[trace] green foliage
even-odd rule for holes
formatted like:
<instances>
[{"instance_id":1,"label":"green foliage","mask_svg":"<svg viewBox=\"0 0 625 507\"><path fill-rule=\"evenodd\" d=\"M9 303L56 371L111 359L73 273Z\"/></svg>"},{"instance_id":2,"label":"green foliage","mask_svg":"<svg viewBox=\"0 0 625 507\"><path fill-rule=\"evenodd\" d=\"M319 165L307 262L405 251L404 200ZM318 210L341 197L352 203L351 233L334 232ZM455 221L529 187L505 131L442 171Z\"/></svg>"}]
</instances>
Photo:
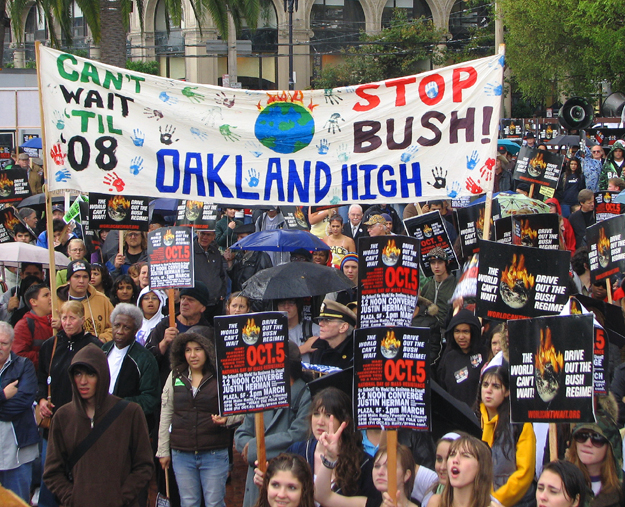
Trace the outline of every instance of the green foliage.
<instances>
[{"instance_id":1,"label":"green foliage","mask_svg":"<svg viewBox=\"0 0 625 507\"><path fill-rule=\"evenodd\" d=\"M561 94L568 96L579 95L589 97L597 91L598 84L604 79L610 82L614 90L623 89L625 78L622 62L618 57L625 48L625 3L621 0L527 0L523 2L516 0L501 0L500 4L506 29L505 40L507 47L506 60L515 76L524 97L531 100L540 100L547 96L557 96Z\"/></svg>"},{"instance_id":2,"label":"green foliage","mask_svg":"<svg viewBox=\"0 0 625 507\"><path fill-rule=\"evenodd\" d=\"M325 68L315 81L314 88L331 88L377 81L418 73L422 68L424 61L431 60L433 64L442 63L443 59L437 48L444 35L443 31L435 27L430 21L423 19L409 21L404 11L396 8L389 27L374 35L360 34L360 45L348 49L343 63Z\"/></svg>"},{"instance_id":3,"label":"green foliage","mask_svg":"<svg viewBox=\"0 0 625 507\"><path fill-rule=\"evenodd\" d=\"M135 61L127 60L126 68L130 70L147 74L155 75L159 75L159 71L160 69L158 61Z\"/></svg>"}]
</instances>

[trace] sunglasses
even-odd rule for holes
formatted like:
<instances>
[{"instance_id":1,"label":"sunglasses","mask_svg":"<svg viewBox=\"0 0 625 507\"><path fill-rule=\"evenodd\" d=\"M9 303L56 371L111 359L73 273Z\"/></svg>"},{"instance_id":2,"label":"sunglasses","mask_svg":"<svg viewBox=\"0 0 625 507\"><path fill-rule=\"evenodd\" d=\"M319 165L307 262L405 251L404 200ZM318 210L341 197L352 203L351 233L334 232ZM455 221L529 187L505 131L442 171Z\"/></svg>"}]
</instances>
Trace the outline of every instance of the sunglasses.
<instances>
[{"instance_id":1,"label":"sunglasses","mask_svg":"<svg viewBox=\"0 0 625 507\"><path fill-rule=\"evenodd\" d=\"M573 437L577 443L585 443L589 438L593 446L599 448L608 443L607 439L601 435L593 432L585 431L580 431L575 433Z\"/></svg>"}]
</instances>

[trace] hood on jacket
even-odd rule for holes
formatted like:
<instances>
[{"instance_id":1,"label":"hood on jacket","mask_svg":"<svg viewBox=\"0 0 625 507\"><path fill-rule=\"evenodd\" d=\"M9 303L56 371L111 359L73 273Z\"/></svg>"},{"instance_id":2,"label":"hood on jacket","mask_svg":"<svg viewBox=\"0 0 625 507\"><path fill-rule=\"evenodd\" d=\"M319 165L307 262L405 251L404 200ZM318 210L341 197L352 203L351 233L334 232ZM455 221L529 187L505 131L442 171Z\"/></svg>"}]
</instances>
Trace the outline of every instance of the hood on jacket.
<instances>
[{"instance_id":1,"label":"hood on jacket","mask_svg":"<svg viewBox=\"0 0 625 507\"><path fill-rule=\"evenodd\" d=\"M86 414L85 405L73 379L73 369L77 366L81 365L96 371L97 376L96 396L96 410L94 420L98 417L99 410L101 410L106 399L109 395L110 375L107 357L103 351L96 345L90 343L77 352L74 357L68 370L72 387L73 395L72 401L79 410Z\"/></svg>"},{"instance_id":2,"label":"hood on jacket","mask_svg":"<svg viewBox=\"0 0 625 507\"><path fill-rule=\"evenodd\" d=\"M214 338L190 330L185 333L179 334L172 343L170 351L171 370L178 374L186 372L189 367L185 357L185 352L186 344L192 341L196 342L204 349L209 367L208 369L212 374L216 374L216 356ZM207 328L207 334L212 334L212 328Z\"/></svg>"},{"instance_id":3,"label":"hood on jacket","mask_svg":"<svg viewBox=\"0 0 625 507\"><path fill-rule=\"evenodd\" d=\"M625 144L624 142L619 140L614 143L611 147L610 151L606 157L606 163L609 162L613 162L614 158L614 152L616 149L620 149L624 151L625 153Z\"/></svg>"},{"instance_id":4,"label":"hood on jacket","mask_svg":"<svg viewBox=\"0 0 625 507\"><path fill-rule=\"evenodd\" d=\"M459 324L469 324L471 331L470 354L479 351L481 338L481 325L479 320L470 310L463 309L456 314L451 320L446 332L447 347L450 349L461 350L454 339L453 332L454 328Z\"/></svg>"},{"instance_id":5,"label":"hood on jacket","mask_svg":"<svg viewBox=\"0 0 625 507\"><path fill-rule=\"evenodd\" d=\"M550 198L545 201L546 204L552 204L556 207L558 214L558 215L562 215L562 212L560 204L557 198Z\"/></svg>"},{"instance_id":6,"label":"hood on jacket","mask_svg":"<svg viewBox=\"0 0 625 507\"><path fill-rule=\"evenodd\" d=\"M153 318L160 314L159 323L162 318L163 314L162 312L167 301L167 297L164 292L164 291L156 289L150 289L149 286L141 290L137 299L137 303L136 304L139 309L141 309L141 301L143 297L149 292L153 292L158 298L160 302L159 308L158 308L157 312Z\"/></svg>"},{"instance_id":7,"label":"hood on jacket","mask_svg":"<svg viewBox=\"0 0 625 507\"><path fill-rule=\"evenodd\" d=\"M612 393L607 396L602 396L598 397L598 403L599 407L596 412L596 423L581 423L576 425L573 430L572 435L581 430L586 429L598 433L608 440L611 447L615 462L616 471L620 481L623 479L623 452L621 435L616 420L618 413L618 408L617 403Z\"/></svg>"}]
</instances>

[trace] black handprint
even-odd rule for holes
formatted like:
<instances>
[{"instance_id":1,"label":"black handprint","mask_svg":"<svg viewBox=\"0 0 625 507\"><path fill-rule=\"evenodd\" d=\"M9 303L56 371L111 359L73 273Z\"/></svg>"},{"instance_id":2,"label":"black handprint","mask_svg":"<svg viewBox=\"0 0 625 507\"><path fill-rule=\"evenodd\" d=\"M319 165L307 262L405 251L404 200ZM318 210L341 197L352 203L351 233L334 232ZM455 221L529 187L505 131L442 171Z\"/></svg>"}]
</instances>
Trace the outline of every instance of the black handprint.
<instances>
[{"instance_id":1,"label":"black handprint","mask_svg":"<svg viewBox=\"0 0 625 507\"><path fill-rule=\"evenodd\" d=\"M174 142L176 142L180 139L173 139L173 136L176 130L176 128L171 125L167 125L164 130L159 126L160 138L160 142L166 145L170 145Z\"/></svg>"},{"instance_id":2,"label":"black handprint","mask_svg":"<svg viewBox=\"0 0 625 507\"><path fill-rule=\"evenodd\" d=\"M434 167L431 172L434 179L434 183L429 182L427 183L437 189L441 189L446 187L446 181L447 171L445 170L443 175L443 167Z\"/></svg>"}]
</instances>

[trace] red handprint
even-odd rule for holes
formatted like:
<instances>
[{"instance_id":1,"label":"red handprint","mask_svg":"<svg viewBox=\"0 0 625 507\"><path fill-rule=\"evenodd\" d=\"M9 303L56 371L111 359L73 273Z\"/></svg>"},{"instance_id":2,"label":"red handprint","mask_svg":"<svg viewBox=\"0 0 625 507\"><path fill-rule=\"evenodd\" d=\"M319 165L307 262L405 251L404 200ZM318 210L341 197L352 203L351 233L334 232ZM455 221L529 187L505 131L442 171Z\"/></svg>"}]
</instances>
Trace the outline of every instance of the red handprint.
<instances>
[{"instance_id":1,"label":"red handprint","mask_svg":"<svg viewBox=\"0 0 625 507\"><path fill-rule=\"evenodd\" d=\"M491 169L495 166L495 162L496 162L494 158L488 158L485 164L486 168L487 166L490 170Z\"/></svg>"},{"instance_id":2,"label":"red handprint","mask_svg":"<svg viewBox=\"0 0 625 507\"><path fill-rule=\"evenodd\" d=\"M473 194L478 194L483 192L482 188L479 184L479 182L475 182L472 177L469 177L466 181L466 186L467 190Z\"/></svg>"},{"instance_id":3,"label":"red handprint","mask_svg":"<svg viewBox=\"0 0 625 507\"><path fill-rule=\"evenodd\" d=\"M480 169L481 178L480 183L482 180L487 182L491 180L493 177L493 172L494 172L492 167L487 167L488 163Z\"/></svg>"},{"instance_id":4,"label":"red handprint","mask_svg":"<svg viewBox=\"0 0 625 507\"><path fill-rule=\"evenodd\" d=\"M125 184L123 180L114 172L108 174L104 176L103 182L111 187L112 187L119 192L124 191ZM109 188L109 191L113 191L113 188L111 188Z\"/></svg>"},{"instance_id":5,"label":"red handprint","mask_svg":"<svg viewBox=\"0 0 625 507\"><path fill-rule=\"evenodd\" d=\"M62 144L58 143L54 145L50 151L50 155L53 159L55 164L58 166L63 165L66 157L67 156L62 150L61 145Z\"/></svg>"}]
</instances>

